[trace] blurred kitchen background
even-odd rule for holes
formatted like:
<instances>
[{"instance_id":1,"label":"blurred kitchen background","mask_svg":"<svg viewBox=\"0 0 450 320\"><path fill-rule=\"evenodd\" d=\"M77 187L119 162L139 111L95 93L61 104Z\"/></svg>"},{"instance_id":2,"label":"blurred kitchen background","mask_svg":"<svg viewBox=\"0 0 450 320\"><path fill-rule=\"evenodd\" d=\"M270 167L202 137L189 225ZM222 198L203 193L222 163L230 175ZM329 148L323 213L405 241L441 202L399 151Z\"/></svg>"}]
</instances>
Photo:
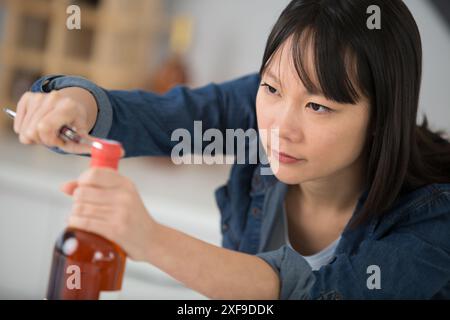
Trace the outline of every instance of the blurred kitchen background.
<instances>
[{"instance_id":1,"label":"blurred kitchen background","mask_svg":"<svg viewBox=\"0 0 450 320\"><path fill-rule=\"evenodd\" d=\"M18 99L39 76L50 74L73 74L83 76L106 88L125 89L139 88L160 92L164 92L177 83L194 87L227 80L258 70L267 36L277 17L289 0L89 0L82 1L56 0L0 0L0 107L8 106L14 109ZM0 299L43 299L45 295L54 241L65 225L65 221L72 201L58 190L60 185L79 176L89 165L89 159L54 153L41 146L27 146L20 144L12 129L12 121L0 113ZM175 166L166 158L137 158L122 161L120 171L135 181L148 209L156 219L214 244L221 244L219 213L213 197L214 189L227 181L230 165L195 165ZM421 31L424 50L424 70L419 119L425 112L432 128L450 132L450 4L449 0L405 0L415 17ZM123 299L200 299L204 297L186 288L152 266L128 261L122 296ZM65 8L76 3L81 9L81 30L68 30L65 25L68 15Z\"/></svg>"}]
</instances>

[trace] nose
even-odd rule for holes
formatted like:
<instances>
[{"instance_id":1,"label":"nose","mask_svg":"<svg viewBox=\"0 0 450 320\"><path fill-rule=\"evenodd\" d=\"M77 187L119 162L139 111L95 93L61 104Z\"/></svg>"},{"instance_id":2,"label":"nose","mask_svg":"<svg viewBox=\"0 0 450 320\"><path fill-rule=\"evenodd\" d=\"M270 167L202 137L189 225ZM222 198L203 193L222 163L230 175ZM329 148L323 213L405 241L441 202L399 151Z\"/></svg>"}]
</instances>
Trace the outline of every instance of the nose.
<instances>
[{"instance_id":1,"label":"nose","mask_svg":"<svg viewBox=\"0 0 450 320\"><path fill-rule=\"evenodd\" d=\"M279 134L280 140L286 140L292 143L296 143L302 140L303 135L301 122L302 120L300 116L300 112L295 105L289 105L282 109L284 110L278 114L275 124L279 129Z\"/></svg>"}]
</instances>

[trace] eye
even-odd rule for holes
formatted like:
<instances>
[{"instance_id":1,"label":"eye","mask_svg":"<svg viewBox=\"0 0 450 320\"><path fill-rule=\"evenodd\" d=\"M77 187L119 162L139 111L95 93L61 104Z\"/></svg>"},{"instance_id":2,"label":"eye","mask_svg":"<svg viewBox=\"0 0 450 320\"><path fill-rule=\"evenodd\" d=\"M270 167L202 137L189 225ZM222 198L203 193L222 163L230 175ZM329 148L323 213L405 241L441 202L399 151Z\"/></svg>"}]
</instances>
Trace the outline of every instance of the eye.
<instances>
[{"instance_id":1,"label":"eye","mask_svg":"<svg viewBox=\"0 0 450 320\"><path fill-rule=\"evenodd\" d=\"M329 113L333 111L333 110L325 106L316 103L312 103L312 102L307 104L307 107L309 107L316 113Z\"/></svg>"},{"instance_id":2,"label":"eye","mask_svg":"<svg viewBox=\"0 0 450 320\"><path fill-rule=\"evenodd\" d=\"M262 83L261 86L262 87L266 87L266 89L270 94L274 94L276 95L278 94L278 90L275 88L266 83Z\"/></svg>"}]
</instances>

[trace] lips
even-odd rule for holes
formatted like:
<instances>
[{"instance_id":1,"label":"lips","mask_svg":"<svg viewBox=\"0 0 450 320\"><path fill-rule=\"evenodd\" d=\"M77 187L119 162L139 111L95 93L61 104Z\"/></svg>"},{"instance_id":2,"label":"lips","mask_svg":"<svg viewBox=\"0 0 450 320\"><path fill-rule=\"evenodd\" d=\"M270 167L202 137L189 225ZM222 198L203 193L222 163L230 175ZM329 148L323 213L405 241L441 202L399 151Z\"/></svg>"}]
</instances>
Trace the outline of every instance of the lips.
<instances>
[{"instance_id":1,"label":"lips","mask_svg":"<svg viewBox=\"0 0 450 320\"><path fill-rule=\"evenodd\" d=\"M280 163L289 164L298 163L296 162L304 161L304 159L294 157L288 154L281 152L275 151L277 150L272 150L274 156Z\"/></svg>"}]
</instances>

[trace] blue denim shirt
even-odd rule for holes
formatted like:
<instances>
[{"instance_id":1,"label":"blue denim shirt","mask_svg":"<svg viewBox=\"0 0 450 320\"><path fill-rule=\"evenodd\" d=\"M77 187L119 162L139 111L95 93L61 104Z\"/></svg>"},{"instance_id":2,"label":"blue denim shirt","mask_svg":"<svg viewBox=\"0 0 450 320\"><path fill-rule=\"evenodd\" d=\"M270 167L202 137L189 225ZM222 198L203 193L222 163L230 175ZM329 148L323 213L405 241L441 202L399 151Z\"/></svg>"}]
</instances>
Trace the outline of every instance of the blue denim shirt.
<instances>
[{"instance_id":1,"label":"blue denim shirt","mask_svg":"<svg viewBox=\"0 0 450 320\"><path fill-rule=\"evenodd\" d=\"M226 184L215 191L217 203L221 213L221 226L224 247L252 254L256 254L270 265L280 277L280 299L450 299L450 184L431 184L399 197L388 213L380 219L375 219L355 229L345 228L331 262L314 272L304 258L288 246L281 244L278 250L267 251L269 239L280 213L287 186L273 176L261 175L261 164L234 164ZM185 128L193 135L194 121L202 121L202 130L216 128L225 133L225 129L257 129L255 106L256 93L260 82L259 76L255 74L221 84L211 84L194 90L179 86L162 95L137 90L131 91L106 90L83 78L57 75L43 77L33 84L32 91L48 92L71 86L84 87L94 95L99 109L97 120L91 134L98 137L117 140L123 143L127 157L146 156L169 156L177 141L171 141L171 134L175 129ZM373 266L378 267L381 288L372 288L368 284L373 273ZM356 217L367 196L367 189L360 197L352 218Z\"/></svg>"}]
</instances>

